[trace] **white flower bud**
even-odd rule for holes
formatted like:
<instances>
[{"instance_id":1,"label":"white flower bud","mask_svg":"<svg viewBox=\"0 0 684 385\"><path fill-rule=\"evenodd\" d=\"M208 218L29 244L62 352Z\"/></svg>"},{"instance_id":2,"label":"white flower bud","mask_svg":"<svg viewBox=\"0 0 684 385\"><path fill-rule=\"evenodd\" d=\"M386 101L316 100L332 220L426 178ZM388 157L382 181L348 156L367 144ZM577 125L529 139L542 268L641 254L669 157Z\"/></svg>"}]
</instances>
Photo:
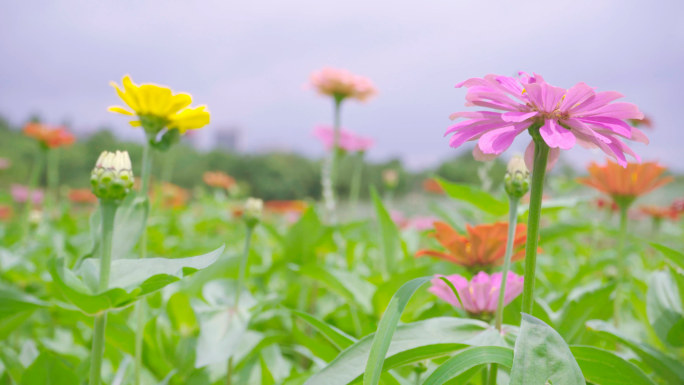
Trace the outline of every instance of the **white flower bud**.
<instances>
[{"instance_id":1,"label":"white flower bud","mask_svg":"<svg viewBox=\"0 0 684 385\"><path fill-rule=\"evenodd\" d=\"M111 152L105 151L101 153L91 174L91 183L93 192L97 197L101 199L118 201L124 199L133 186L134 180L130 158L126 151L121 151Z\"/></svg>"},{"instance_id":2,"label":"white flower bud","mask_svg":"<svg viewBox=\"0 0 684 385\"><path fill-rule=\"evenodd\" d=\"M504 183L505 190L509 196L516 198L520 198L526 194L529 189L529 177L530 173L525 164L524 159L520 156L517 155L512 157L508 164L505 176Z\"/></svg>"}]
</instances>

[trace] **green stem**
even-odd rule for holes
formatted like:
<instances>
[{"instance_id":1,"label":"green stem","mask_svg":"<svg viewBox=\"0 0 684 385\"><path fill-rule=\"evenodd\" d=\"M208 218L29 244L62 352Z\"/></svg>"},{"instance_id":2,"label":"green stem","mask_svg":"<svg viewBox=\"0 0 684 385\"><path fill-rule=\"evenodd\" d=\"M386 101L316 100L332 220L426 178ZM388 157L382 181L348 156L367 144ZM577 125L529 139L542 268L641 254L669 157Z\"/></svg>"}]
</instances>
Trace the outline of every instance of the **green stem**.
<instances>
[{"instance_id":1,"label":"green stem","mask_svg":"<svg viewBox=\"0 0 684 385\"><path fill-rule=\"evenodd\" d=\"M322 182L323 196L329 221L333 224L337 222L335 203L335 188L337 172L338 155L339 151L340 123L341 118L340 114L342 98L338 97L334 97L334 107L333 128L334 132L333 141L333 146L330 153L323 164L322 177Z\"/></svg>"},{"instance_id":2,"label":"green stem","mask_svg":"<svg viewBox=\"0 0 684 385\"><path fill-rule=\"evenodd\" d=\"M620 213L618 242L617 249L617 262L618 268L617 281L614 304L614 317L613 317L615 326L618 326L620 322L620 311L622 303L622 297L624 279L628 276L627 266L625 262L626 253L625 252L625 244L627 233L628 211L630 204L625 202L619 202L618 204Z\"/></svg>"},{"instance_id":3,"label":"green stem","mask_svg":"<svg viewBox=\"0 0 684 385\"><path fill-rule=\"evenodd\" d=\"M134 370L135 384L140 385L141 381L143 345L144 329L144 302L139 301L134 304L134 310L136 322L135 339L135 351ZM141 172L141 188L139 194L143 199L147 199L149 189L152 157L148 138L144 145L143 150ZM146 258L147 242L146 222L143 226L143 231L141 235L140 246L140 259Z\"/></svg>"},{"instance_id":4,"label":"green stem","mask_svg":"<svg viewBox=\"0 0 684 385\"><path fill-rule=\"evenodd\" d=\"M33 195L38 185L40 177L43 172L43 168L46 162L46 149L41 148L35 160L29 180L28 185L27 198L24 207L24 211L21 220L21 239L25 240L25 238L28 233L29 218L33 205Z\"/></svg>"},{"instance_id":5,"label":"green stem","mask_svg":"<svg viewBox=\"0 0 684 385\"><path fill-rule=\"evenodd\" d=\"M490 364L489 367L489 372L487 385L496 385L498 373L498 365L496 364Z\"/></svg>"},{"instance_id":6,"label":"green stem","mask_svg":"<svg viewBox=\"0 0 684 385\"><path fill-rule=\"evenodd\" d=\"M98 291L101 292L108 290L111 264L111 253L115 214L117 209L116 202L100 200L100 205L102 218L102 222L100 272ZM107 313L103 312L95 317L91 358L90 380L88 385L99 385L101 372L102 359L104 351L104 343Z\"/></svg>"},{"instance_id":7,"label":"green stem","mask_svg":"<svg viewBox=\"0 0 684 385\"><path fill-rule=\"evenodd\" d=\"M59 188L59 149L51 149L47 151L47 178L49 194L51 203L56 206L58 202Z\"/></svg>"},{"instance_id":8,"label":"green stem","mask_svg":"<svg viewBox=\"0 0 684 385\"><path fill-rule=\"evenodd\" d=\"M502 329L504 304L505 293L508 275L510 268L517 223L517 216L518 198L510 197L509 202L509 216L507 240L503 266L501 283L495 319L495 326L500 333Z\"/></svg>"},{"instance_id":9,"label":"green stem","mask_svg":"<svg viewBox=\"0 0 684 385\"><path fill-rule=\"evenodd\" d=\"M247 224L247 228L245 238L245 245L242 257L240 263L238 279L235 298L235 311L238 312L238 307L242 289L244 283L246 272L246 268L249 255L251 241L253 230L253 226Z\"/></svg>"},{"instance_id":10,"label":"green stem","mask_svg":"<svg viewBox=\"0 0 684 385\"><path fill-rule=\"evenodd\" d=\"M359 152L356 158L355 166L354 171L351 182L350 189L350 197L349 202L352 209L355 208L359 198L360 189L364 166L364 152Z\"/></svg>"},{"instance_id":11,"label":"green stem","mask_svg":"<svg viewBox=\"0 0 684 385\"><path fill-rule=\"evenodd\" d=\"M536 131L531 127L535 144L534 159L531 181L531 187L529 208L525 260L523 297L522 312L532 314L534 299L534 292L536 261L538 243L544 180L546 171L549 151L549 147L540 136L537 127Z\"/></svg>"}]
</instances>

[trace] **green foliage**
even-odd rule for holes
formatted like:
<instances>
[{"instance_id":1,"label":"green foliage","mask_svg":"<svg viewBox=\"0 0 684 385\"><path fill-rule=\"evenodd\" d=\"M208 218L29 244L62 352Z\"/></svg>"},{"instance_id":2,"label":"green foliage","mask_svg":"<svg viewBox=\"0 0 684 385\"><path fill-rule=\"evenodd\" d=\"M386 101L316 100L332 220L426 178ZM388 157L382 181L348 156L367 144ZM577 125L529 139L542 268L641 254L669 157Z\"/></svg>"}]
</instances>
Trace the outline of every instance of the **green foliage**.
<instances>
[{"instance_id":1,"label":"green foliage","mask_svg":"<svg viewBox=\"0 0 684 385\"><path fill-rule=\"evenodd\" d=\"M542 321L527 314L523 314L522 325L515 346L515 354L511 371L510 385L537 384L543 384L549 382L556 385L567 385L586 384L581 370L571 353L568 346L558 333Z\"/></svg>"}]
</instances>

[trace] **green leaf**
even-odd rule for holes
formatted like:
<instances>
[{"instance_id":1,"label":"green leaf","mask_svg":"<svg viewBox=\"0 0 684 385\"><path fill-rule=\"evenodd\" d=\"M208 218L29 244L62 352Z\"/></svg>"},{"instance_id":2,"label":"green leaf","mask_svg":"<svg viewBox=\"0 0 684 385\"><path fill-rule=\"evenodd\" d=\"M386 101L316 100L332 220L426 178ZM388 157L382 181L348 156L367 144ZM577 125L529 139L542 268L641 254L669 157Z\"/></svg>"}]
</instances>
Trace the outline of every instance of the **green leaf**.
<instances>
[{"instance_id":1,"label":"green leaf","mask_svg":"<svg viewBox=\"0 0 684 385\"><path fill-rule=\"evenodd\" d=\"M98 292L94 290L99 274L99 260L89 259L84 261L77 273L65 268L63 260L52 259L49 263L49 270L55 282L66 297L70 301L85 313L94 314L111 309L121 308L129 305L141 297L164 287L214 263L223 252L224 246L209 253L195 257L171 259L161 258L133 259L121 259L113 261L111 267L109 289L103 292Z\"/></svg>"},{"instance_id":2,"label":"green leaf","mask_svg":"<svg viewBox=\"0 0 684 385\"><path fill-rule=\"evenodd\" d=\"M372 305L371 301L376 287L356 274L330 267L325 267L318 264L308 264L300 267L299 272L324 284L327 288L348 300L350 302L359 305L364 312L368 313L372 313Z\"/></svg>"},{"instance_id":3,"label":"green leaf","mask_svg":"<svg viewBox=\"0 0 684 385\"><path fill-rule=\"evenodd\" d=\"M284 241L285 255L294 261L307 262L315 260L316 256L316 247L321 243L325 236L330 231L320 221L313 206L311 205L296 224L290 227L285 237Z\"/></svg>"},{"instance_id":4,"label":"green leaf","mask_svg":"<svg viewBox=\"0 0 684 385\"><path fill-rule=\"evenodd\" d=\"M385 273L391 273L396 265L400 255L399 251L402 247L401 242L401 235L395 223L392 219L389 213L383 204L376 190L372 186L371 194L380 231L380 236L381 252L384 259L383 269Z\"/></svg>"},{"instance_id":5,"label":"green leaf","mask_svg":"<svg viewBox=\"0 0 684 385\"><path fill-rule=\"evenodd\" d=\"M497 216L505 215L508 211L508 203L494 197L490 194L476 187L472 186L454 183L438 178L438 182L450 197L469 203L481 210L487 213Z\"/></svg>"},{"instance_id":6,"label":"green leaf","mask_svg":"<svg viewBox=\"0 0 684 385\"><path fill-rule=\"evenodd\" d=\"M585 286L576 288L569 293L561 310L558 315L552 317L555 326L558 332L566 341L573 342L577 342L586 331L585 324L589 319L596 318L607 318L611 315L612 309L611 295L615 288L615 284L610 284L606 285L599 282L595 282Z\"/></svg>"},{"instance_id":7,"label":"green leaf","mask_svg":"<svg viewBox=\"0 0 684 385\"><path fill-rule=\"evenodd\" d=\"M33 363L27 368L22 377L21 381L21 385L71 385L78 384L79 380L73 369L67 365L67 362L58 356L48 351L45 351L39 355Z\"/></svg>"},{"instance_id":8,"label":"green leaf","mask_svg":"<svg viewBox=\"0 0 684 385\"><path fill-rule=\"evenodd\" d=\"M681 252L668 247L661 244L655 243L650 243L651 246L662 253L673 266L681 271L684 271L684 253Z\"/></svg>"},{"instance_id":9,"label":"green leaf","mask_svg":"<svg viewBox=\"0 0 684 385\"><path fill-rule=\"evenodd\" d=\"M403 285L392 298L379 324L375 334L369 355L364 376L364 385L377 385L379 381L385 356L388 350L401 315L406 305L417 289L434 277L429 276L414 279Z\"/></svg>"},{"instance_id":10,"label":"green leaf","mask_svg":"<svg viewBox=\"0 0 684 385\"><path fill-rule=\"evenodd\" d=\"M448 317L439 317L400 325L396 329L387 352L383 368L385 370L400 364L405 364L443 355L455 350L469 346L499 345L504 347L505 343L498 332L487 323L477 320ZM375 335L371 334L364 337L341 353L325 367L307 380L306 385L342 385L350 383L363 374Z\"/></svg>"},{"instance_id":11,"label":"green leaf","mask_svg":"<svg viewBox=\"0 0 684 385\"><path fill-rule=\"evenodd\" d=\"M587 328L596 332L602 336L618 342L624 345L633 351L648 366L653 369L653 373L667 381L667 383L675 384L680 383L682 378L684 378L684 364L647 345L636 341L624 335L611 325L603 321L595 320L587 322Z\"/></svg>"},{"instance_id":12,"label":"green leaf","mask_svg":"<svg viewBox=\"0 0 684 385\"><path fill-rule=\"evenodd\" d=\"M682 304L682 300L676 282L668 270L653 272L651 277L647 295L647 313L649 321L658 336L662 341L674 346L679 347L684 346L684 340L676 338L684 333L681 329L684 325L684 312Z\"/></svg>"},{"instance_id":13,"label":"green leaf","mask_svg":"<svg viewBox=\"0 0 684 385\"><path fill-rule=\"evenodd\" d=\"M474 367L485 364L494 363L508 367L511 367L513 363L513 349L507 347L493 346L480 346L465 349L452 357L439 366L423 383L423 385L440 385L452 378L464 373Z\"/></svg>"},{"instance_id":14,"label":"green leaf","mask_svg":"<svg viewBox=\"0 0 684 385\"><path fill-rule=\"evenodd\" d=\"M22 325L25 321L36 309L48 306L47 303L37 298L22 292L10 286L0 284L0 302L3 306L0 306L0 339L4 340L13 330Z\"/></svg>"},{"instance_id":15,"label":"green leaf","mask_svg":"<svg viewBox=\"0 0 684 385\"><path fill-rule=\"evenodd\" d=\"M188 295L181 292L177 292L170 297L167 304L167 313L174 329L179 331L182 336L191 336L196 334L199 330L199 328L195 313L190 303L190 299Z\"/></svg>"},{"instance_id":16,"label":"green leaf","mask_svg":"<svg viewBox=\"0 0 684 385\"><path fill-rule=\"evenodd\" d=\"M555 385L584 385L585 383L583 375L568 346L560 335L552 328L540 320L523 312L520 333L516 341L514 352L514 360L511 371L510 385L528 385L545 384L548 380Z\"/></svg>"},{"instance_id":17,"label":"green leaf","mask_svg":"<svg viewBox=\"0 0 684 385\"><path fill-rule=\"evenodd\" d=\"M126 202L119 207L116 213L112 243L112 259L127 258L132 258L129 254L140 238L145 228L149 211L149 202L147 197L135 195L130 201L130 203Z\"/></svg>"},{"instance_id":18,"label":"green leaf","mask_svg":"<svg viewBox=\"0 0 684 385\"><path fill-rule=\"evenodd\" d=\"M296 310L291 310L293 314L294 314L301 318L321 333L323 336L340 350L343 350L352 345L356 340L354 337L350 336L337 328L328 324L321 320L309 314Z\"/></svg>"},{"instance_id":19,"label":"green leaf","mask_svg":"<svg viewBox=\"0 0 684 385\"><path fill-rule=\"evenodd\" d=\"M653 385L655 384L642 370L632 363L609 351L591 346L571 346L570 349L579 365L586 380L593 384L602 385L621 385L625 384L636 385Z\"/></svg>"}]
</instances>

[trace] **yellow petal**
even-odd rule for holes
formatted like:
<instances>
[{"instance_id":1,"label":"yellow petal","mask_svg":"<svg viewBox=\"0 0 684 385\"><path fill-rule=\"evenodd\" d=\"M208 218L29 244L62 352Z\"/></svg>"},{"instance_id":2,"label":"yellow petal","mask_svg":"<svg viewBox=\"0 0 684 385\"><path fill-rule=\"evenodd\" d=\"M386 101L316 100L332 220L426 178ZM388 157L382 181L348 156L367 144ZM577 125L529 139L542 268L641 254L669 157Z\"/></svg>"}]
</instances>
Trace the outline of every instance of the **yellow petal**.
<instances>
[{"instance_id":1,"label":"yellow petal","mask_svg":"<svg viewBox=\"0 0 684 385\"><path fill-rule=\"evenodd\" d=\"M130 100L134 105L129 104L133 110L140 114L144 112L145 106L141 102L139 92L139 87L134 83L132 81L129 75L125 75L122 80L122 83L126 94Z\"/></svg>"},{"instance_id":2,"label":"yellow petal","mask_svg":"<svg viewBox=\"0 0 684 385\"><path fill-rule=\"evenodd\" d=\"M191 95L183 93L178 93L180 94L173 95L172 99L168 107L167 115L171 115L176 113L182 109L190 105L192 101Z\"/></svg>"},{"instance_id":3,"label":"yellow petal","mask_svg":"<svg viewBox=\"0 0 684 385\"><path fill-rule=\"evenodd\" d=\"M126 93L121 90L115 82L110 82L110 85L115 88L116 91L118 95L129 107L135 111L137 110L138 106L135 100L131 94L130 93Z\"/></svg>"},{"instance_id":4,"label":"yellow petal","mask_svg":"<svg viewBox=\"0 0 684 385\"><path fill-rule=\"evenodd\" d=\"M133 127L139 127L141 126L141 122L139 121L130 121L129 124Z\"/></svg>"},{"instance_id":5,"label":"yellow petal","mask_svg":"<svg viewBox=\"0 0 684 385\"><path fill-rule=\"evenodd\" d=\"M169 117L170 122L167 126L171 129L175 128L179 130L181 134L185 133L189 129L198 129L210 123L210 116L209 112L205 110L207 106L201 106L194 108L189 108L182 111Z\"/></svg>"},{"instance_id":6,"label":"yellow petal","mask_svg":"<svg viewBox=\"0 0 684 385\"><path fill-rule=\"evenodd\" d=\"M122 114L127 115L133 115L135 114L131 112L122 107L118 106L110 106L109 108L108 106L108 111Z\"/></svg>"}]
</instances>

